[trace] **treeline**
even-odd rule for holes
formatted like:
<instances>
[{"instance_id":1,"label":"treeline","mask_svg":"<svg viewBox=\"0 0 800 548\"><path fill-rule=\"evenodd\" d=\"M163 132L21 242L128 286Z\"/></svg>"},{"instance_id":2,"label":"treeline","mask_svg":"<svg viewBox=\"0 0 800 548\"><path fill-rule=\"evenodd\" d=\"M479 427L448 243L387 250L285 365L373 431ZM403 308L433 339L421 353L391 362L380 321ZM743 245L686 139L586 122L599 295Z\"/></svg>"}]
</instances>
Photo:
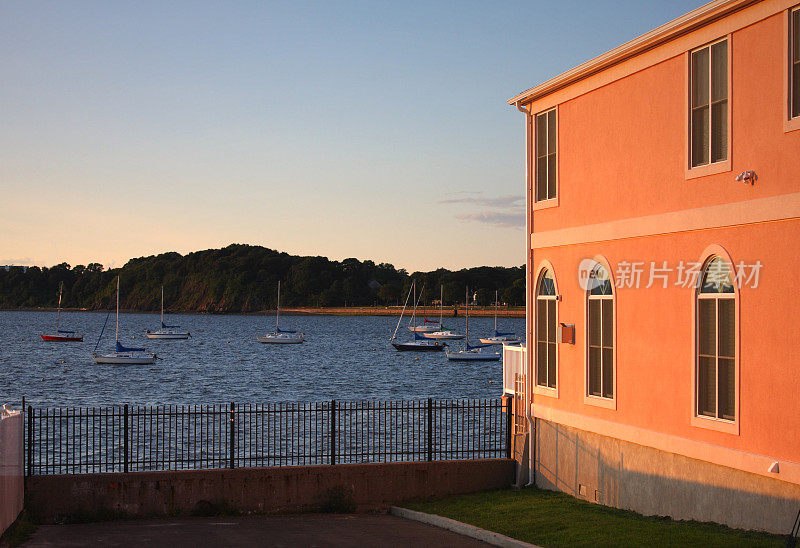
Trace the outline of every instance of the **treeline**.
<instances>
[{"instance_id":1,"label":"treeline","mask_svg":"<svg viewBox=\"0 0 800 548\"><path fill-rule=\"evenodd\" d=\"M258 246L234 244L221 249L213 249L181 255L175 252L132 259L121 268L106 270L98 263L74 266L64 263L49 268L29 267L0 268L0 309L56 307L59 283L64 283L63 306L72 308L105 309L113 306L117 274L121 282L120 307L127 310L155 311L160 308L160 287L164 286L166 306L169 310L223 313L255 312L276 307L276 283L281 280L281 307L320 307L402 305L414 277L419 291L425 286L424 303L431 304L439 299L440 284L444 286L444 306L464 301L465 286L469 286L471 295L477 291L478 304L487 305L494 302L494 291L499 290L501 303L517 306L524 305L524 268L482 267L452 271L441 269L431 272L410 274L389 264L351 259L332 261L324 257L307 257L295 256Z\"/></svg>"}]
</instances>

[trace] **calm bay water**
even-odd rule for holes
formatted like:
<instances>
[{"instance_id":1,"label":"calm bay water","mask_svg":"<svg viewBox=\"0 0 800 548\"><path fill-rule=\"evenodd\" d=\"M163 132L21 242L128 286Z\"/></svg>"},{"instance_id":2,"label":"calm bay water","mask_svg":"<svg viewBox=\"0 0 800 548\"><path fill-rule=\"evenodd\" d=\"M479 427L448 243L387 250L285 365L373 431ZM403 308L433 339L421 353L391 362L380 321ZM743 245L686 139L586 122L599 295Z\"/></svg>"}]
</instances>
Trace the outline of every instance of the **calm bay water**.
<instances>
[{"instance_id":1,"label":"calm bay water","mask_svg":"<svg viewBox=\"0 0 800 548\"><path fill-rule=\"evenodd\" d=\"M144 346L162 358L153 365L119 366L94 364L90 356L107 314L103 313L62 313L62 327L86 333L83 343L46 343L38 336L55 328L55 312L0 312L0 403L18 404L23 396L34 406L87 406L128 403L149 405L167 403L187 404L341 400L371 400L437 398L474 398L499 397L502 392L502 362L449 362L443 353L398 352L388 343L397 322L397 317L283 316L282 327L304 331L308 340L304 345L263 345L254 338L274 326L274 317L250 316L169 315L165 321L189 329L193 338L180 341L146 340L145 330L159 327L159 314L120 314L120 341L129 346ZM469 321L472 337L489 335L493 328L493 318L473 318ZM112 314L98 350L111 351L114 344L114 318ZM524 319L499 319L499 330L524 332ZM444 325L464 332L464 318L446 319ZM405 318L397 336L402 340L411 339ZM450 341L457 347L461 341Z\"/></svg>"}]
</instances>

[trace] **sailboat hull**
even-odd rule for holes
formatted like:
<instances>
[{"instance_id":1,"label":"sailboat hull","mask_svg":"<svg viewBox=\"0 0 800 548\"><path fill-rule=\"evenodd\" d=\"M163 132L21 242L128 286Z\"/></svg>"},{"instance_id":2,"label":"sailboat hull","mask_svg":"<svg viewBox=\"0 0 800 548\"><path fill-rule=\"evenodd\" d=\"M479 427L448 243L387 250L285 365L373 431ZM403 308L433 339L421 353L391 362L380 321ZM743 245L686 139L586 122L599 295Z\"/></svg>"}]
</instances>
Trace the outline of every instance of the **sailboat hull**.
<instances>
[{"instance_id":1,"label":"sailboat hull","mask_svg":"<svg viewBox=\"0 0 800 548\"><path fill-rule=\"evenodd\" d=\"M169 332L155 331L153 332L147 331L145 336L149 339L164 339L173 340L184 339L188 339L190 335L188 332Z\"/></svg>"},{"instance_id":2,"label":"sailboat hull","mask_svg":"<svg viewBox=\"0 0 800 548\"><path fill-rule=\"evenodd\" d=\"M441 351L445 349L445 345L436 343L437 344L421 344L417 341L404 343L392 342L392 345L399 351L409 351L426 352Z\"/></svg>"},{"instance_id":3,"label":"sailboat hull","mask_svg":"<svg viewBox=\"0 0 800 548\"><path fill-rule=\"evenodd\" d=\"M423 336L430 339L445 340L459 340L464 339L464 335L463 335L449 331L445 331L443 332L423 333Z\"/></svg>"},{"instance_id":4,"label":"sailboat hull","mask_svg":"<svg viewBox=\"0 0 800 548\"><path fill-rule=\"evenodd\" d=\"M92 358L96 364L129 365L147 365L154 364L156 359L156 355L147 353L145 354L120 353L104 354L92 353Z\"/></svg>"},{"instance_id":5,"label":"sailboat hull","mask_svg":"<svg viewBox=\"0 0 800 548\"><path fill-rule=\"evenodd\" d=\"M300 344L306 342L302 334L298 336L288 336L280 334L268 334L265 336L257 336L257 340L259 343L270 344Z\"/></svg>"},{"instance_id":6,"label":"sailboat hull","mask_svg":"<svg viewBox=\"0 0 800 548\"><path fill-rule=\"evenodd\" d=\"M461 351L447 352L447 359L453 361L499 361L501 356L499 353L485 353L462 350Z\"/></svg>"},{"instance_id":7,"label":"sailboat hull","mask_svg":"<svg viewBox=\"0 0 800 548\"><path fill-rule=\"evenodd\" d=\"M83 335L75 336L51 335L41 334L41 338L45 341L52 342L83 342Z\"/></svg>"}]
</instances>

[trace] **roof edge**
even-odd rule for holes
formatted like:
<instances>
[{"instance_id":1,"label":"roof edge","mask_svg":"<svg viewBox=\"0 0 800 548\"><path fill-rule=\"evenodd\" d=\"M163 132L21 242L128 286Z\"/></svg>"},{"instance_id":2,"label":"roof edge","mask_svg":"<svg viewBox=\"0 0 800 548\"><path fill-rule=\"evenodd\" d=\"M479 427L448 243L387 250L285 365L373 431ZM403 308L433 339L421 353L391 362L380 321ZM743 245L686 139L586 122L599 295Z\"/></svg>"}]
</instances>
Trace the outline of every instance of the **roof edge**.
<instances>
[{"instance_id":1,"label":"roof edge","mask_svg":"<svg viewBox=\"0 0 800 548\"><path fill-rule=\"evenodd\" d=\"M509 105L517 105L529 103L539 98L590 76L694 30L729 14L763 0L715 0L640 36L582 64L523 92L513 97L507 101Z\"/></svg>"}]
</instances>

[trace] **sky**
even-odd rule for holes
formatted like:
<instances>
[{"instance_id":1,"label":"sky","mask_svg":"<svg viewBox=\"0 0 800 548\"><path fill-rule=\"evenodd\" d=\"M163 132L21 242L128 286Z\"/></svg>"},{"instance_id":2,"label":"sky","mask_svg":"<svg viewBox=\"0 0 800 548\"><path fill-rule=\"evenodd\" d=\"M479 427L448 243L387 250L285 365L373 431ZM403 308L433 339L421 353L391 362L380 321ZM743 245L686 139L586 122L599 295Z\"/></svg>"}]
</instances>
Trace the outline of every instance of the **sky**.
<instances>
[{"instance_id":1,"label":"sky","mask_svg":"<svg viewBox=\"0 0 800 548\"><path fill-rule=\"evenodd\" d=\"M513 96L702 5L703 1L663 0L452 2L303 2L149 2L0 0L0 264L39 265L100 263L117 268L131 258L173 251L182 253L240 243L261 245L293 254L387 262L410 271L490 265L517 266L524 264L524 117L505 102Z\"/></svg>"}]
</instances>

